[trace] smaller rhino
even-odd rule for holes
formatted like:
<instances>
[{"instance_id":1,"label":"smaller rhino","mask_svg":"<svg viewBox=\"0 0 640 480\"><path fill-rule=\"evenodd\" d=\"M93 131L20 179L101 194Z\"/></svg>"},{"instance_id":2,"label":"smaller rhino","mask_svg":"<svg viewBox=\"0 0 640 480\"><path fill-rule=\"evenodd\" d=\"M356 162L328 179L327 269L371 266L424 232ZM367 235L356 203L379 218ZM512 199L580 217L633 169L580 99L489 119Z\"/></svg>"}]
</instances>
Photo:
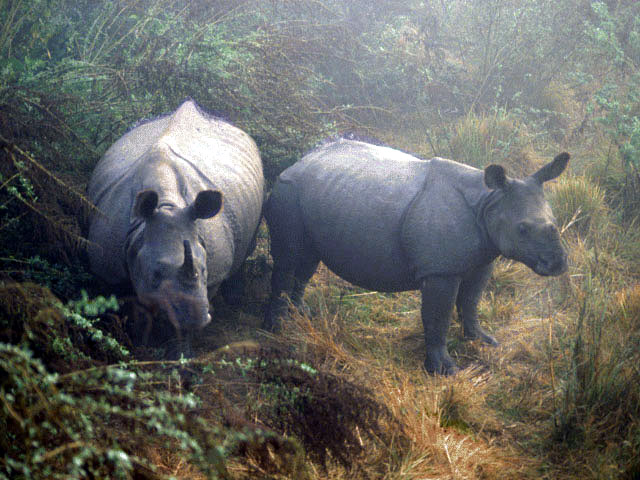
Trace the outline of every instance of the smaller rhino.
<instances>
[{"instance_id":1,"label":"smaller rhino","mask_svg":"<svg viewBox=\"0 0 640 480\"><path fill-rule=\"evenodd\" d=\"M426 346L425 368L429 373L451 375L459 369L447 351L446 337L454 304L457 308L467 338L478 338L491 345L498 342L479 325L477 313L478 302L491 274L493 262L499 255L522 262L539 275L559 275L567 270L567 258L550 208L543 195L543 183L559 176L567 166L570 154L562 153L531 176L521 180L509 178L501 165L489 165L484 171L441 158L422 160L394 149L349 139L341 139L321 146L284 171L277 180L265 208L271 239L271 252L274 260L271 301L262 327L275 330L287 308L287 295L295 306L301 307L304 290L320 261L339 276L355 285L372 290L392 292L420 289L422 296L421 312Z\"/></svg>"},{"instance_id":2,"label":"smaller rhino","mask_svg":"<svg viewBox=\"0 0 640 480\"><path fill-rule=\"evenodd\" d=\"M183 332L188 336L210 322L209 300L223 283L237 282L243 262L253 249L264 197L264 182L261 159L255 143L246 133L226 122L206 113L192 100L187 100L174 113L138 125L111 146L95 168L88 186L88 196L97 208L89 223L89 258L92 271L108 283L132 288L141 302L164 311L181 339ZM188 342L182 346L188 355L191 346Z\"/></svg>"}]
</instances>

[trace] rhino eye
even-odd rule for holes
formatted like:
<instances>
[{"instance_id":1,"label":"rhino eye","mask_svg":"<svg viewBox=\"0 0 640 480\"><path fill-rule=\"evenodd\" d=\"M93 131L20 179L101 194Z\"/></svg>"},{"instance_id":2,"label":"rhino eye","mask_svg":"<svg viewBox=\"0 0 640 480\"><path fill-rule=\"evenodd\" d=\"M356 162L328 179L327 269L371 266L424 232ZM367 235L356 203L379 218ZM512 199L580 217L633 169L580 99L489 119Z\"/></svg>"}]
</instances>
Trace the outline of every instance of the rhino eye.
<instances>
[{"instance_id":1,"label":"rhino eye","mask_svg":"<svg viewBox=\"0 0 640 480\"><path fill-rule=\"evenodd\" d=\"M518 224L518 233L521 237L525 238L529 236L531 229L530 225L524 222L522 222Z\"/></svg>"}]
</instances>

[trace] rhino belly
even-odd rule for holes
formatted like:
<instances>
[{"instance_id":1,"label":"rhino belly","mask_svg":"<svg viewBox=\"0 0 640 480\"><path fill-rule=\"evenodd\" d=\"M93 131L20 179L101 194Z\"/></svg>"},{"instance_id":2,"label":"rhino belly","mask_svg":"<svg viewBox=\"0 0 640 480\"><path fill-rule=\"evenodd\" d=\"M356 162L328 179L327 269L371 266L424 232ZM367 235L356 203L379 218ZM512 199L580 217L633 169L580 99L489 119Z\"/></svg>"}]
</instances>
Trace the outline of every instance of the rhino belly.
<instances>
[{"instance_id":1,"label":"rhino belly","mask_svg":"<svg viewBox=\"0 0 640 480\"><path fill-rule=\"evenodd\" d=\"M393 253L363 245L359 250L354 252L350 245L346 245L334 242L318 242L321 246L315 247L319 252L321 259L330 270L343 279L357 286L370 290L385 292L395 292L419 289L419 284L413 280L411 273Z\"/></svg>"},{"instance_id":2,"label":"rhino belly","mask_svg":"<svg viewBox=\"0 0 640 480\"><path fill-rule=\"evenodd\" d=\"M308 198L306 205L311 207L303 208L305 231L315 252L327 267L342 278L358 286L371 290L392 292L410 290L418 288L406 260L400 244L400 236L401 208L389 210L383 202L370 201L365 209L360 209L358 203L350 204L350 200L358 197L334 195L318 199Z\"/></svg>"}]
</instances>

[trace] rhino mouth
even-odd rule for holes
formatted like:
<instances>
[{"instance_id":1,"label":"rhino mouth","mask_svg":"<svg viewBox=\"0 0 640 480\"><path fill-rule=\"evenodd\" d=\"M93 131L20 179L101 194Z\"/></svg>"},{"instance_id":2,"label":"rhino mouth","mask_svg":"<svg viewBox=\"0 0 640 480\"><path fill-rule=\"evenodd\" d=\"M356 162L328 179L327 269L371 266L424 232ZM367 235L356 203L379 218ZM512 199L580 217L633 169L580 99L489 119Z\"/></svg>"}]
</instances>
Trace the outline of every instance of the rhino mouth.
<instances>
[{"instance_id":1,"label":"rhino mouth","mask_svg":"<svg viewBox=\"0 0 640 480\"><path fill-rule=\"evenodd\" d=\"M208 302L203 302L201 299L188 296L184 296L187 298L179 298L172 307L171 307L177 320L177 323L182 330L199 330L211 322L211 316L208 310Z\"/></svg>"},{"instance_id":2,"label":"rhino mouth","mask_svg":"<svg viewBox=\"0 0 640 480\"><path fill-rule=\"evenodd\" d=\"M208 301L188 293L168 291L164 289L138 297L141 303L164 313L166 317L176 330L187 331L198 331L210 323L212 319L209 309Z\"/></svg>"},{"instance_id":3,"label":"rhino mouth","mask_svg":"<svg viewBox=\"0 0 640 480\"><path fill-rule=\"evenodd\" d=\"M551 253L535 255L536 254L524 255L519 255L507 256L507 258L523 263L537 274L541 276L557 276L566 272L568 268L567 255L564 251L557 253Z\"/></svg>"},{"instance_id":4,"label":"rhino mouth","mask_svg":"<svg viewBox=\"0 0 640 480\"><path fill-rule=\"evenodd\" d=\"M561 255L556 255L548 256L543 255L539 256L530 264L525 262L536 274L543 276L557 276L566 272L568 268L567 257L564 253Z\"/></svg>"}]
</instances>

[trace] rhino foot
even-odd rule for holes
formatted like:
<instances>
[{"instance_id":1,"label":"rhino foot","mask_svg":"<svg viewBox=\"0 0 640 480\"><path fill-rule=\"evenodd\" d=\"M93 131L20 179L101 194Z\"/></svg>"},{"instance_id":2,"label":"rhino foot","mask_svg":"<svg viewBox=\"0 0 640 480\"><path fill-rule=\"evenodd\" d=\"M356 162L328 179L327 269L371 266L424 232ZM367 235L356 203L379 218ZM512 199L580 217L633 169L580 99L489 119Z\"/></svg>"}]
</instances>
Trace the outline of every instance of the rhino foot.
<instances>
[{"instance_id":1,"label":"rhino foot","mask_svg":"<svg viewBox=\"0 0 640 480\"><path fill-rule=\"evenodd\" d=\"M275 309L273 305L269 305L266 310L261 327L264 330L275 333L279 332L281 328L281 308L276 308Z\"/></svg>"},{"instance_id":2,"label":"rhino foot","mask_svg":"<svg viewBox=\"0 0 640 480\"><path fill-rule=\"evenodd\" d=\"M192 335L187 334L184 338L172 340L167 347L166 354L166 358L173 361L178 360L182 358L189 359L195 356L193 349L192 342Z\"/></svg>"},{"instance_id":3,"label":"rhino foot","mask_svg":"<svg viewBox=\"0 0 640 480\"><path fill-rule=\"evenodd\" d=\"M485 331L485 330L478 326L472 330L465 329L464 334L464 338L468 340L474 340L479 339L483 342L493 347L499 346L499 342L491 335Z\"/></svg>"},{"instance_id":4,"label":"rhino foot","mask_svg":"<svg viewBox=\"0 0 640 480\"><path fill-rule=\"evenodd\" d=\"M455 374L460 370L454 361L447 352L446 346L438 347L429 347L428 345L426 358L424 364L425 369L429 374L436 375L450 376Z\"/></svg>"},{"instance_id":5,"label":"rhino foot","mask_svg":"<svg viewBox=\"0 0 640 480\"><path fill-rule=\"evenodd\" d=\"M310 317L311 315L311 310L304 300L301 298L296 299L295 302L291 302L287 297L282 296L270 302L266 310L261 328L268 331L276 333L280 331L281 323L282 318L288 317L292 312L296 311L301 314Z\"/></svg>"}]
</instances>

